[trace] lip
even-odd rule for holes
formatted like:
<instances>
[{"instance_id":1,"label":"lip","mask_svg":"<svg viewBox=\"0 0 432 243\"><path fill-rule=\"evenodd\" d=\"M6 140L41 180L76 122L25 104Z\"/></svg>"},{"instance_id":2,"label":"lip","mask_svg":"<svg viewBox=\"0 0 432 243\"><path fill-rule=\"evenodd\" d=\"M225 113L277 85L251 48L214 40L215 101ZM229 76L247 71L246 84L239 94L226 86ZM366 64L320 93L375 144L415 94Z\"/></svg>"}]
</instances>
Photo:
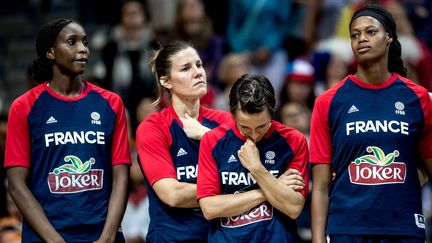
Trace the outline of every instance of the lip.
<instances>
[{"instance_id":1,"label":"lip","mask_svg":"<svg viewBox=\"0 0 432 243\"><path fill-rule=\"evenodd\" d=\"M357 47L357 52L361 54L364 53L368 52L371 48L370 46L362 46L358 48Z\"/></svg>"},{"instance_id":2,"label":"lip","mask_svg":"<svg viewBox=\"0 0 432 243\"><path fill-rule=\"evenodd\" d=\"M195 83L194 86L201 85L201 84L205 85L206 83L203 81L199 81Z\"/></svg>"}]
</instances>

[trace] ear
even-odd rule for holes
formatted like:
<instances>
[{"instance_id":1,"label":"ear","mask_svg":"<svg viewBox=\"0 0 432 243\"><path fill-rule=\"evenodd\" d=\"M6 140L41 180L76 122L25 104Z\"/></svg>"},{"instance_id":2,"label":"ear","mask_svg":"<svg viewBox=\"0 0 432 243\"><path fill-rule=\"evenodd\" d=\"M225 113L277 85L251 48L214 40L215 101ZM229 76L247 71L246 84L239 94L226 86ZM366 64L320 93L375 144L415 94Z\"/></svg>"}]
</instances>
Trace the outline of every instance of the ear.
<instances>
[{"instance_id":1,"label":"ear","mask_svg":"<svg viewBox=\"0 0 432 243\"><path fill-rule=\"evenodd\" d=\"M46 56L49 60L54 60L55 58L54 52L53 48L51 48L47 51Z\"/></svg>"},{"instance_id":2,"label":"ear","mask_svg":"<svg viewBox=\"0 0 432 243\"><path fill-rule=\"evenodd\" d=\"M391 38L389 34L388 33L387 38L387 46L389 46L393 40L392 36Z\"/></svg>"},{"instance_id":3,"label":"ear","mask_svg":"<svg viewBox=\"0 0 432 243\"><path fill-rule=\"evenodd\" d=\"M160 83L162 87L166 88L167 89L171 89L172 87L170 80L166 77L168 76L162 76L159 80Z\"/></svg>"}]
</instances>

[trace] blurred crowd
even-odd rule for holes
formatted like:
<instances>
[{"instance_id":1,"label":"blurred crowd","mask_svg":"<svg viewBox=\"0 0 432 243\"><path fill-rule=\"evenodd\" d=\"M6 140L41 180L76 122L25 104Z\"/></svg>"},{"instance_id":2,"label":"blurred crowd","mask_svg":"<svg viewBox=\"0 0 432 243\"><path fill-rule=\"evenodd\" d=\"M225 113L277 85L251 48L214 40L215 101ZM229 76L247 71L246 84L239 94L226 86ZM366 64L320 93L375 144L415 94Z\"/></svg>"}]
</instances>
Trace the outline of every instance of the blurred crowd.
<instances>
[{"instance_id":1,"label":"blurred crowd","mask_svg":"<svg viewBox=\"0 0 432 243\"><path fill-rule=\"evenodd\" d=\"M277 95L277 120L302 132L308 137L311 112L317 96L343 79L347 74L355 72L347 25L354 10L367 3L379 3L391 12L396 20L399 39L402 45L402 56L410 78L432 92L432 0L383 0L379 1L357 0L220 0L132 0L127 1L113 0L104 1L78 1L79 21L86 27L90 42L91 64L84 75L87 80L119 94L124 101L129 117L131 149L132 158L136 160L134 141L135 131L140 121L169 103L168 97L157 107L153 106L155 83L148 65L152 50L172 40L184 40L192 43L199 52L205 66L209 88L207 94L202 100L202 104L212 108L228 110L228 93L235 80L245 73L262 74L270 79ZM128 242L144 242L149 220L147 211L148 205L142 174L135 160L131 170L130 196L122 227ZM19 241L20 223L22 219L16 207L6 192L5 173L3 168L0 172L1 181L0 192L0 243ZM429 222L428 236L431 240L432 196L432 187L429 181L423 188L424 213ZM310 213L307 202L303 214L298 220L300 237L306 242L310 242ZM7 114L0 114L0 164L3 164ZM39 1L38 11L49 16L51 1Z\"/></svg>"}]
</instances>

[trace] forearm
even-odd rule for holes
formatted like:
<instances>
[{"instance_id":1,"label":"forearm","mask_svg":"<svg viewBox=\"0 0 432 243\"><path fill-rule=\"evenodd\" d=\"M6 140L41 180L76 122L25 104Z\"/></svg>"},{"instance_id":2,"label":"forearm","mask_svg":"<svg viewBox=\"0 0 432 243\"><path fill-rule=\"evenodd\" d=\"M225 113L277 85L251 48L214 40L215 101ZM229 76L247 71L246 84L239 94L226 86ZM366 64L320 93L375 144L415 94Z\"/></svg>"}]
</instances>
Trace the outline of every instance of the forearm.
<instances>
[{"instance_id":1,"label":"forearm","mask_svg":"<svg viewBox=\"0 0 432 243\"><path fill-rule=\"evenodd\" d=\"M300 214L303 208L305 200L301 193L295 191L290 187L280 181L268 171L263 167L259 169L250 171L263 192L266 198L270 203L274 207L288 216L293 219L297 218Z\"/></svg>"},{"instance_id":2,"label":"forearm","mask_svg":"<svg viewBox=\"0 0 432 243\"><path fill-rule=\"evenodd\" d=\"M100 237L100 240L104 239L104 242L114 242L120 224L124 214L127 202L128 194L128 188L127 190L129 171L129 165L117 165L113 167L113 181L112 190L109 201L107 217L104 226L103 231Z\"/></svg>"},{"instance_id":3,"label":"forearm","mask_svg":"<svg viewBox=\"0 0 432 243\"><path fill-rule=\"evenodd\" d=\"M39 203L33 195L25 183L25 180L17 180L13 174L13 170L20 170L24 168L9 168L8 171L8 179L9 191L11 196L15 202L21 213L23 217L36 233L46 242L65 242L60 235L49 221L43 209Z\"/></svg>"},{"instance_id":4,"label":"forearm","mask_svg":"<svg viewBox=\"0 0 432 243\"><path fill-rule=\"evenodd\" d=\"M326 242L326 235L325 231L327 219L328 207L328 197L327 193L322 191L316 190L312 186L312 199L311 208L312 218L311 222L312 236L313 243L322 243Z\"/></svg>"},{"instance_id":5,"label":"forearm","mask_svg":"<svg viewBox=\"0 0 432 243\"><path fill-rule=\"evenodd\" d=\"M158 181L153 184L153 188L158 196L160 200L171 207L186 208L193 208L200 207L196 199L196 191L197 189L196 184L183 182L179 182L178 180L171 178L165 178Z\"/></svg>"},{"instance_id":6,"label":"forearm","mask_svg":"<svg viewBox=\"0 0 432 243\"><path fill-rule=\"evenodd\" d=\"M249 191L240 193L232 194L219 195L202 198L199 201L201 208L206 219L209 220L216 218L236 216L241 214L265 201L265 197L261 190L256 189Z\"/></svg>"},{"instance_id":7,"label":"forearm","mask_svg":"<svg viewBox=\"0 0 432 243\"><path fill-rule=\"evenodd\" d=\"M316 164L312 167L313 177L312 195L311 210L312 215L311 220L312 237L313 243L322 243L326 242L326 229L327 219L329 204L329 186L332 178L330 164Z\"/></svg>"}]
</instances>

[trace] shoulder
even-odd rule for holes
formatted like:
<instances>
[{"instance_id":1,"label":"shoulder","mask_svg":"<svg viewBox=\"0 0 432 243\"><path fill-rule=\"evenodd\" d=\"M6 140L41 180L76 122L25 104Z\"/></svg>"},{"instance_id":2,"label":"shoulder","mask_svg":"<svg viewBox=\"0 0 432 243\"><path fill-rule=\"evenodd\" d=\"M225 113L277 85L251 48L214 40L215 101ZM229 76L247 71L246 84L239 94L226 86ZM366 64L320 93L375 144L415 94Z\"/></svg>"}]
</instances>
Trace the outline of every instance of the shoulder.
<instances>
[{"instance_id":1,"label":"shoulder","mask_svg":"<svg viewBox=\"0 0 432 243\"><path fill-rule=\"evenodd\" d=\"M430 94L425 87L422 86L418 84L407 78L403 77L399 75L398 78L400 80L409 88L419 97L425 98L431 98L432 93Z\"/></svg>"},{"instance_id":2,"label":"shoulder","mask_svg":"<svg viewBox=\"0 0 432 243\"><path fill-rule=\"evenodd\" d=\"M46 83L43 83L31 89L15 99L12 103L11 108L12 109L17 109L20 107L23 109L28 109L29 111L35 102L46 89Z\"/></svg>"},{"instance_id":3,"label":"shoulder","mask_svg":"<svg viewBox=\"0 0 432 243\"><path fill-rule=\"evenodd\" d=\"M282 136L288 139L293 140L302 141L302 140L306 141L306 138L304 134L303 134L299 131L293 128L280 123L280 122L272 120L272 125L276 131L280 133L281 135Z\"/></svg>"},{"instance_id":4,"label":"shoulder","mask_svg":"<svg viewBox=\"0 0 432 243\"><path fill-rule=\"evenodd\" d=\"M231 113L225 111L213 109L205 108L207 107L202 107L203 117L207 118L205 119L215 120L221 123L223 123L230 122L232 119Z\"/></svg>"},{"instance_id":5,"label":"shoulder","mask_svg":"<svg viewBox=\"0 0 432 243\"><path fill-rule=\"evenodd\" d=\"M111 91L105 89L89 82L87 82L88 87L89 85L90 90L99 94L106 99L110 101L122 102L122 101L119 95Z\"/></svg>"}]
</instances>

